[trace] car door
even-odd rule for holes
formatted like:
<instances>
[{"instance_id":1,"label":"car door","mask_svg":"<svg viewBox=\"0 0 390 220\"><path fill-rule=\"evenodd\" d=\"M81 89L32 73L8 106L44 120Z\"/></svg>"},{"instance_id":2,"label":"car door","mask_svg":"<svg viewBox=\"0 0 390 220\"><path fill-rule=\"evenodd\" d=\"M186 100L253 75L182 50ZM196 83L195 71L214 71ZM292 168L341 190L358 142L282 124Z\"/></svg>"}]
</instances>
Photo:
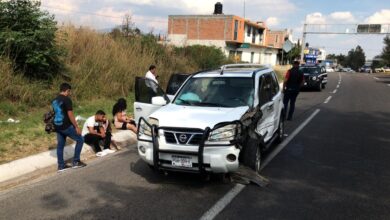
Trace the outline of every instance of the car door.
<instances>
[{"instance_id":1,"label":"car door","mask_svg":"<svg viewBox=\"0 0 390 220\"><path fill-rule=\"evenodd\" d=\"M277 131L279 124L279 120L281 115L281 111L283 107L283 103L282 98L283 100L283 94L281 93L279 84L275 72L271 72L270 74L272 83L272 90L271 94L272 98L271 99L273 103L273 109L272 113L273 121L272 134L273 134Z\"/></svg>"},{"instance_id":2,"label":"car door","mask_svg":"<svg viewBox=\"0 0 390 220\"><path fill-rule=\"evenodd\" d=\"M273 103L270 98L271 97L270 93L271 89L271 80L270 82L268 77L268 80L266 76L270 74L264 74L260 77L259 82L258 92L259 102L260 108L263 114L261 119L258 121L257 125L256 132L264 137L264 141L267 142L272 136L272 132L273 122L272 115Z\"/></svg>"},{"instance_id":3,"label":"car door","mask_svg":"<svg viewBox=\"0 0 390 220\"><path fill-rule=\"evenodd\" d=\"M169 99L166 95L164 91L159 87L159 85L152 80L142 77L136 77L135 84L135 92L134 113L134 117L137 123L138 123L140 118L143 117L146 119L154 112L158 109L162 107L161 105L156 105L152 104L152 97L163 96L167 103L169 103Z\"/></svg>"},{"instance_id":4,"label":"car door","mask_svg":"<svg viewBox=\"0 0 390 220\"><path fill-rule=\"evenodd\" d=\"M178 73L176 74L172 74L170 78L167 86L166 93L170 100L173 100L173 98L176 93L180 88L183 83L191 76L190 74Z\"/></svg>"}]
</instances>

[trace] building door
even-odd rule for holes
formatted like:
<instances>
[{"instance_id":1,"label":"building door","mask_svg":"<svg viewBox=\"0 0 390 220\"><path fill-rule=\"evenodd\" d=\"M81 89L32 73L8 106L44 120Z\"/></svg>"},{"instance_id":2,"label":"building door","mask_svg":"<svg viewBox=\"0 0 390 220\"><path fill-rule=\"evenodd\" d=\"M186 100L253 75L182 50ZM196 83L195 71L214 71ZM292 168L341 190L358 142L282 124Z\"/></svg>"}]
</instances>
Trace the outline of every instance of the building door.
<instances>
[{"instance_id":1,"label":"building door","mask_svg":"<svg viewBox=\"0 0 390 220\"><path fill-rule=\"evenodd\" d=\"M253 63L254 61L254 52L251 52L251 57L250 62Z\"/></svg>"}]
</instances>

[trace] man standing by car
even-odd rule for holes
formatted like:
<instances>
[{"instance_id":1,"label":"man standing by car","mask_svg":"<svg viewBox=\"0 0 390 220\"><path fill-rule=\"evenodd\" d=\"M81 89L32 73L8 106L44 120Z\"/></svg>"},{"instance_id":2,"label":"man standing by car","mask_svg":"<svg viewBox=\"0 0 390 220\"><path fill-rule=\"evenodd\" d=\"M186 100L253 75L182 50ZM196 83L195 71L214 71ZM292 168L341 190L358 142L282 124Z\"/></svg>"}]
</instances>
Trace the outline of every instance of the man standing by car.
<instances>
[{"instance_id":1,"label":"man standing by car","mask_svg":"<svg viewBox=\"0 0 390 220\"><path fill-rule=\"evenodd\" d=\"M158 82L157 80L158 76L156 71L156 67L155 65L151 65L149 68L149 71L146 73L145 78L150 80L146 80L145 82L147 87L151 88L150 93L151 93L150 96L151 97L155 96L157 94L158 86Z\"/></svg>"},{"instance_id":2,"label":"man standing by car","mask_svg":"<svg viewBox=\"0 0 390 220\"><path fill-rule=\"evenodd\" d=\"M304 82L304 74L299 69L299 61L294 61L293 66L292 68L288 70L285 76L283 86L284 97L283 102L285 107L285 111L284 115L285 117L288 109L288 113L287 120L292 120L292 117L295 109L295 105L296 99L299 93L300 89ZM289 108L288 104L290 104Z\"/></svg>"},{"instance_id":3,"label":"man standing by car","mask_svg":"<svg viewBox=\"0 0 390 220\"><path fill-rule=\"evenodd\" d=\"M63 171L71 167L65 164L63 156L64 147L66 142L66 138L69 137L75 141L76 143L73 161L73 168L78 168L86 166L86 164L80 161L80 155L84 142L82 137L80 128L79 128L73 113L72 101L69 97L71 94L71 86L67 83L62 83L60 86L60 93L52 102L52 106L55 113L54 122L55 127L57 135L57 151L58 167L58 171Z\"/></svg>"},{"instance_id":4,"label":"man standing by car","mask_svg":"<svg viewBox=\"0 0 390 220\"><path fill-rule=\"evenodd\" d=\"M149 68L149 71L146 73L145 78L146 78L153 80L157 85L158 83L157 78L158 78L156 70L156 66L155 65L151 65Z\"/></svg>"}]
</instances>

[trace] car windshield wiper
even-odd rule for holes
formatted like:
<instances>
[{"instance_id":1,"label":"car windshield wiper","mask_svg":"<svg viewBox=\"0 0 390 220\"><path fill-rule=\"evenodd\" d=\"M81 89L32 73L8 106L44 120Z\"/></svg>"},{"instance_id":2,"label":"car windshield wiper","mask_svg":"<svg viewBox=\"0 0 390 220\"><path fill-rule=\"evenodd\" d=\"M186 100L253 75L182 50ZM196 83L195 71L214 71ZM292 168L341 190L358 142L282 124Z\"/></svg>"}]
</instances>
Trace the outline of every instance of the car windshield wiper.
<instances>
[{"instance_id":1,"label":"car windshield wiper","mask_svg":"<svg viewBox=\"0 0 390 220\"><path fill-rule=\"evenodd\" d=\"M218 103L204 102L198 102L200 103L196 103L196 105L203 106L208 106L223 107L228 107L228 106Z\"/></svg>"},{"instance_id":2,"label":"car windshield wiper","mask_svg":"<svg viewBox=\"0 0 390 220\"><path fill-rule=\"evenodd\" d=\"M177 100L183 103L180 103L181 104L189 105L193 105L193 103L192 103L187 100L182 99L178 98ZM179 104L179 103L175 102L175 104Z\"/></svg>"}]
</instances>

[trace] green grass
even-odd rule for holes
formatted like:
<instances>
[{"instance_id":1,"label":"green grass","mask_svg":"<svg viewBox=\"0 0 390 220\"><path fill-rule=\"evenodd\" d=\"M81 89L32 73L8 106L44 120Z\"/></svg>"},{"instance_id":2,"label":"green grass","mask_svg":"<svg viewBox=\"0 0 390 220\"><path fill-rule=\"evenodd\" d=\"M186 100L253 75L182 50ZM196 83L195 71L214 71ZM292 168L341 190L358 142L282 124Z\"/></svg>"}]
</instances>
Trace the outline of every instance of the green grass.
<instances>
[{"instance_id":1,"label":"green grass","mask_svg":"<svg viewBox=\"0 0 390 220\"><path fill-rule=\"evenodd\" d=\"M8 111L13 114L0 116L0 121L6 121L9 117L22 121L19 123L0 123L0 149L0 164L8 162L34 154L56 148L56 133L48 134L44 131L44 125L42 119L44 113L51 108L50 106L43 108L31 109L28 113L20 111ZM116 101L115 99L102 98L88 101L74 101L73 105L75 116L79 115L85 118L94 115L96 111L100 109L106 112L109 119L112 119L112 107ZM133 93L128 97L126 97L128 104L128 113L132 115L134 98ZM8 106L9 109L14 108L12 103L2 103L2 106ZM82 128L84 121L80 121L78 125Z\"/></svg>"}]
</instances>

